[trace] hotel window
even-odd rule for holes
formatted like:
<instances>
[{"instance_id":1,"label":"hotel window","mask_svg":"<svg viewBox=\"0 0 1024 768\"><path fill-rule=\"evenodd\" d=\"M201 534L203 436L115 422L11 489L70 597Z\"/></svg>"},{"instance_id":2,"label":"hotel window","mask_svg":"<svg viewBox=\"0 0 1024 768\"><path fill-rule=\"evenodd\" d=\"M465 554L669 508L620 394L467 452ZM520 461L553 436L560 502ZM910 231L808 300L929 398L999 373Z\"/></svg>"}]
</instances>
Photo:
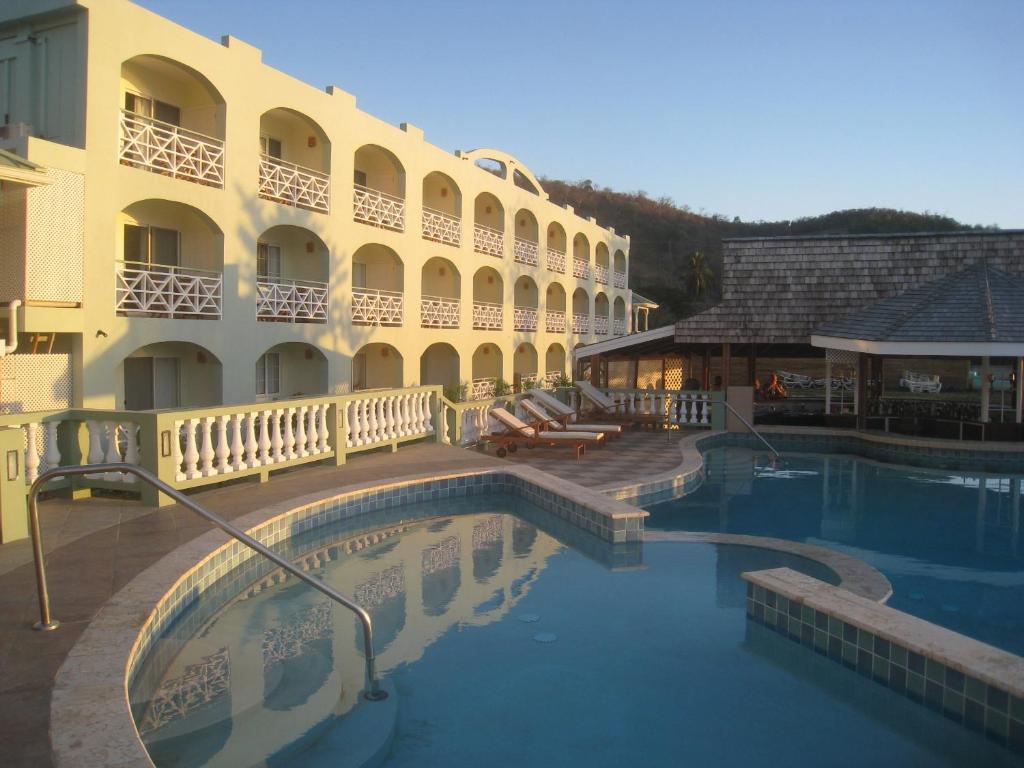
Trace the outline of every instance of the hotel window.
<instances>
[{"instance_id":1,"label":"hotel window","mask_svg":"<svg viewBox=\"0 0 1024 768\"><path fill-rule=\"evenodd\" d=\"M258 278L271 280L278 280L281 276L281 250L280 246L263 243L258 243L257 250L257 274Z\"/></svg>"},{"instance_id":2,"label":"hotel window","mask_svg":"<svg viewBox=\"0 0 1024 768\"><path fill-rule=\"evenodd\" d=\"M255 372L256 376L256 396L261 397L268 397L280 395L280 353L266 353L257 360Z\"/></svg>"},{"instance_id":3,"label":"hotel window","mask_svg":"<svg viewBox=\"0 0 1024 768\"><path fill-rule=\"evenodd\" d=\"M143 95L130 92L125 92L125 109L130 112L143 117L149 117L176 126L181 126L181 111L179 107Z\"/></svg>"},{"instance_id":4,"label":"hotel window","mask_svg":"<svg viewBox=\"0 0 1024 768\"><path fill-rule=\"evenodd\" d=\"M124 224L124 261L149 265L178 266L180 262L180 234L177 230L131 224Z\"/></svg>"},{"instance_id":5,"label":"hotel window","mask_svg":"<svg viewBox=\"0 0 1024 768\"><path fill-rule=\"evenodd\" d=\"M282 141L265 135L260 135L260 146L262 154L277 159L282 159Z\"/></svg>"}]
</instances>

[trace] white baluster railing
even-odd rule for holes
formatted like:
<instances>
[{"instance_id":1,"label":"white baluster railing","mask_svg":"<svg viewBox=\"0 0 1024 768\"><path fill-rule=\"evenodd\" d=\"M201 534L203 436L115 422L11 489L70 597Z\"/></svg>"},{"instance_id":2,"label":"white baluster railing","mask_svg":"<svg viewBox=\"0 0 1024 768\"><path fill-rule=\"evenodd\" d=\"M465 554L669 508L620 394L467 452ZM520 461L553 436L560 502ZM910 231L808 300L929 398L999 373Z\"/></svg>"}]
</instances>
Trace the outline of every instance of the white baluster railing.
<instances>
[{"instance_id":1,"label":"white baluster railing","mask_svg":"<svg viewBox=\"0 0 1024 768\"><path fill-rule=\"evenodd\" d=\"M429 240L459 246L461 242L461 221L459 217L429 208L424 206L422 217L422 238Z\"/></svg>"},{"instance_id":2,"label":"white baluster railing","mask_svg":"<svg viewBox=\"0 0 1024 768\"><path fill-rule=\"evenodd\" d=\"M394 442L400 439L424 437L434 433L431 415L431 399L433 392L426 390L417 390L368 394L364 397L353 397L346 405L346 418L347 432L345 436L345 445L350 448L365 448Z\"/></svg>"},{"instance_id":3,"label":"white baluster railing","mask_svg":"<svg viewBox=\"0 0 1024 768\"><path fill-rule=\"evenodd\" d=\"M261 155L259 173L259 196L277 202L327 213L330 208L330 179L329 174L278 159L265 154Z\"/></svg>"}]
</instances>

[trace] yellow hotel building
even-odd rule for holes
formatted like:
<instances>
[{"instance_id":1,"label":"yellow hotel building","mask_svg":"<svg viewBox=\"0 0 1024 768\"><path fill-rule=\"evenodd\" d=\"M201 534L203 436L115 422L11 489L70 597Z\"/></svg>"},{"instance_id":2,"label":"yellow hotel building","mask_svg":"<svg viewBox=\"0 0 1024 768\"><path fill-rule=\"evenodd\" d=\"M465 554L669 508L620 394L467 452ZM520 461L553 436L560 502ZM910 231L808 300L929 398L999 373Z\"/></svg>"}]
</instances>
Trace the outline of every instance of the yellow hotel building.
<instances>
[{"instance_id":1,"label":"yellow hotel building","mask_svg":"<svg viewBox=\"0 0 1024 768\"><path fill-rule=\"evenodd\" d=\"M490 148L452 154L428 143L417 126L391 126L357 108L355 97L333 86L321 91L261 63L261 51L228 35L219 44L123 0L7 0L0 8L0 146L27 161L34 180L9 178L0 197L0 303L21 302L11 316L3 367L0 401L8 411L76 407L136 410L195 407L428 384L467 385L467 399L492 395L499 379L517 387L569 373L574 347L630 331L629 239L548 200L537 178L513 156Z\"/></svg>"}]
</instances>

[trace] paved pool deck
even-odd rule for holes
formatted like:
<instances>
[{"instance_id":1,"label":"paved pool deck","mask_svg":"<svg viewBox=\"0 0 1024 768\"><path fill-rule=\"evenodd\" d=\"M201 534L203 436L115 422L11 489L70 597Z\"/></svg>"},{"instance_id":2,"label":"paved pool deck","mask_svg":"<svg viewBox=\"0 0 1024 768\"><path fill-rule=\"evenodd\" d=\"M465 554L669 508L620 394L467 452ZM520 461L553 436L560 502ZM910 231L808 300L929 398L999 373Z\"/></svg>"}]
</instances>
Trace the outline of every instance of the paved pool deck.
<instances>
[{"instance_id":1,"label":"paved pool deck","mask_svg":"<svg viewBox=\"0 0 1024 768\"><path fill-rule=\"evenodd\" d=\"M130 580L172 550L210 530L211 526L193 513L176 505L154 510L129 499L93 498L76 501L55 497L40 504L40 518L46 555L53 616L62 622L59 631L44 633L29 629L39 615L30 545L26 540L0 546L0 754L5 768L53 766L49 736L50 701L54 678L68 652L99 609ZM667 472L680 463L679 432L634 431L605 448L588 451L578 462L564 447L521 450L507 460L498 459L493 453L429 443L406 446L395 452L375 452L353 456L344 467L313 466L277 473L265 485L252 481L222 485L195 493L194 499L229 521L262 507L338 487L418 475L432 475L460 469L501 467L508 461L529 464L557 476L591 488L604 488L619 481L626 483Z\"/></svg>"}]
</instances>

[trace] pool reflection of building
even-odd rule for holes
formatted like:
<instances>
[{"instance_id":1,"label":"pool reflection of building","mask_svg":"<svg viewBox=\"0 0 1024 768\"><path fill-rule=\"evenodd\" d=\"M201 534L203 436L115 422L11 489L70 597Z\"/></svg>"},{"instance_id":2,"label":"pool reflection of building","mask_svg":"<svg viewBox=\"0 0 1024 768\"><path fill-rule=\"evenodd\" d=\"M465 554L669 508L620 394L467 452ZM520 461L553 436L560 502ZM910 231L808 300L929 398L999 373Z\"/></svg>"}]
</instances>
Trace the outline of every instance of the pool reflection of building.
<instances>
[{"instance_id":1,"label":"pool reflection of building","mask_svg":"<svg viewBox=\"0 0 1024 768\"><path fill-rule=\"evenodd\" d=\"M331 715L343 714L354 706L363 687L362 636L351 614L331 606L306 586L277 572L265 576L215 615L170 664L139 725L149 749L159 755L161 743L169 738L177 742L195 726L191 752L212 767L257 765L301 734L325 725ZM292 558L322 576L325 582L363 604L373 616L378 667L382 674L419 659L430 644L451 629L485 625L502 618L525 596L551 556L563 546L528 523L503 513L454 517L392 528L368 539L366 535L321 546ZM214 705L220 727L210 728Z\"/></svg>"}]
</instances>

